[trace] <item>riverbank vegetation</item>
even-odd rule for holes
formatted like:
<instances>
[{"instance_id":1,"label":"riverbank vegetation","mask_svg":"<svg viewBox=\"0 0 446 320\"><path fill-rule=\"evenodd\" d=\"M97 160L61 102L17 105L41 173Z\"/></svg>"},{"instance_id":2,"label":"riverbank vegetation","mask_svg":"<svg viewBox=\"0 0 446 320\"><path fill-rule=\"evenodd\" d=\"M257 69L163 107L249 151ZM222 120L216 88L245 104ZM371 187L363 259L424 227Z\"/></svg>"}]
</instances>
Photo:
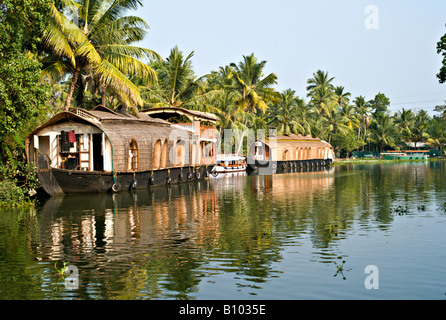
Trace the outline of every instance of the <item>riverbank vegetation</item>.
<instances>
[{"instance_id":1,"label":"riverbank vegetation","mask_svg":"<svg viewBox=\"0 0 446 320\"><path fill-rule=\"evenodd\" d=\"M178 107L215 113L218 117L218 128L223 135L223 129L276 129L279 135L298 134L320 137L333 145L338 156L346 157L356 150L374 150L380 152L391 147L404 149L424 143L442 153L446 130L446 103L436 108L436 114L432 116L420 107L419 112L403 108L393 114L389 109L391 102L385 93L379 92L372 98L349 92L329 71L318 70L308 79L305 96L298 96L294 88L279 91L276 87L279 76L275 73L265 74L266 61L250 53L231 63L205 75L196 75L192 62L195 52L184 52L178 47L172 48L169 56L164 59L153 49L144 48L137 45L147 35L148 23L134 13L143 3L139 0L116 1L96 0L4 0L0 6L0 54L2 61L0 68L0 156L5 178L18 179L13 174L23 161L24 139L30 130L60 111L78 106L89 109L101 104L113 109L123 106L138 116L138 111L145 108L165 106ZM443 36L437 47L438 53L443 53L446 40ZM36 187L31 185L23 188L23 198ZM438 76L441 83L445 73L441 71Z\"/></svg>"}]
</instances>

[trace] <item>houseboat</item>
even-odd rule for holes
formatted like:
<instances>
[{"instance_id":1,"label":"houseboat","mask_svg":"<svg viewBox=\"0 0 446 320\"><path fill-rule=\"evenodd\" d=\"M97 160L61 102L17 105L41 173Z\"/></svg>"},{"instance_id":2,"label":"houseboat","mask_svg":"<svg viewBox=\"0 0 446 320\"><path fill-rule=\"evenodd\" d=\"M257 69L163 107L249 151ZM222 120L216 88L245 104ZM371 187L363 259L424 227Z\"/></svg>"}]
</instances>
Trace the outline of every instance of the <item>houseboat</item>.
<instances>
[{"instance_id":1,"label":"houseboat","mask_svg":"<svg viewBox=\"0 0 446 320\"><path fill-rule=\"evenodd\" d=\"M138 189L184 181L202 179L210 173L216 163L215 151L216 135L215 124L217 119L213 115L177 108L145 110L137 117L123 109L111 110L101 105L91 110L77 108L58 113L45 123L35 129L27 136L25 148L28 162L36 163L38 169L37 174L43 188L49 195L67 194L91 192L102 192ZM187 123L166 120L178 118Z\"/></svg>"},{"instance_id":2,"label":"houseboat","mask_svg":"<svg viewBox=\"0 0 446 320\"><path fill-rule=\"evenodd\" d=\"M235 172L246 171L247 167L246 157L240 156L236 154L218 154L217 157L217 164L214 168L213 173L226 173Z\"/></svg>"},{"instance_id":3,"label":"houseboat","mask_svg":"<svg viewBox=\"0 0 446 320\"><path fill-rule=\"evenodd\" d=\"M385 152L380 153L381 158L384 160L428 160L429 156L428 153L430 152L427 150L412 150L400 151L394 150L390 150Z\"/></svg>"},{"instance_id":4,"label":"houseboat","mask_svg":"<svg viewBox=\"0 0 446 320\"><path fill-rule=\"evenodd\" d=\"M290 135L276 136L272 136L267 139L254 141L248 148L248 172L257 171L261 174L270 174L286 172L293 168L319 167L328 165L332 163L334 159L334 149L330 144L318 138L314 138L309 135L305 136L292 134Z\"/></svg>"}]
</instances>

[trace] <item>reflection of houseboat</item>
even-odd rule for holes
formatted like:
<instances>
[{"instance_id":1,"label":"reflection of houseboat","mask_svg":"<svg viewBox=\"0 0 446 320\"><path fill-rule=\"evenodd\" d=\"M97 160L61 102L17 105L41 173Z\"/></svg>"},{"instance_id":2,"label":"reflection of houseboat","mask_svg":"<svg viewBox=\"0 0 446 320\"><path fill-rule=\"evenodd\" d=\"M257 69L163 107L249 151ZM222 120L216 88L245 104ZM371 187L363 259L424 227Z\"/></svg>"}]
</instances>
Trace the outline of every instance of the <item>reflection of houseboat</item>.
<instances>
[{"instance_id":1,"label":"reflection of houseboat","mask_svg":"<svg viewBox=\"0 0 446 320\"><path fill-rule=\"evenodd\" d=\"M50 195L86 192L100 192L147 188L151 185L158 185L203 178L211 171L216 162L215 154L215 129L215 117L211 115L177 108L170 108L168 117L161 109L153 116L151 109L140 112L140 117L136 117L124 111L113 111L100 105L92 110L78 108L59 113L30 133L26 141L27 160L38 164L38 177L45 191ZM187 124L174 124L162 118L180 117L191 122ZM204 130L204 124L208 124L209 130Z\"/></svg>"},{"instance_id":2,"label":"reflection of houseboat","mask_svg":"<svg viewBox=\"0 0 446 320\"><path fill-rule=\"evenodd\" d=\"M244 171L247 169L246 157L239 156L235 154L218 154L217 157L217 165L215 166L213 171L219 173L224 173Z\"/></svg>"},{"instance_id":3,"label":"reflection of houseboat","mask_svg":"<svg viewBox=\"0 0 446 320\"><path fill-rule=\"evenodd\" d=\"M332 163L334 158L334 151L332 146L328 143L320 139L309 136L293 135L272 137L264 140L256 140L249 146L248 153L248 170L262 170L264 174L280 172L285 172L291 168L298 168L324 166Z\"/></svg>"},{"instance_id":4,"label":"reflection of houseboat","mask_svg":"<svg viewBox=\"0 0 446 320\"><path fill-rule=\"evenodd\" d=\"M396 151L390 150L392 151L388 151L380 153L381 158L385 160L428 160L429 156L428 155L429 151L425 150L414 150L400 151Z\"/></svg>"}]
</instances>

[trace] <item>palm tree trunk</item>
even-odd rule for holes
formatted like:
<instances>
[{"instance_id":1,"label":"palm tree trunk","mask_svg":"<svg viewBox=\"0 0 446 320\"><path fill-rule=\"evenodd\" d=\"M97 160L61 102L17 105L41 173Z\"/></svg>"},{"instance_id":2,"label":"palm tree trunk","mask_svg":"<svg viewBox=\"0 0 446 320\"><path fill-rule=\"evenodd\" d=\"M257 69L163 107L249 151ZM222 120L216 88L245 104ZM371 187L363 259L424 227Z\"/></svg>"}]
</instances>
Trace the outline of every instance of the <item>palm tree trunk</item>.
<instances>
[{"instance_id":1,"label":"palm tree trunk","mask_svg":"<svg viewBox=\"0 0 446 320\"><path fill-rule=\"evenodd\" d=\"M73 73L73 75L69 88L69 90L66 102L64 107L66 112L67 111L68 111L70 107L72 98L74 91L75 86L77 82L80 72L80 68L76 68Z\"/></svg>"},{"instance_id":2,"label":"palm tree trunk","mask_svg":"<svg viewBox=\"0 0 446 320\"><path fill-rule=\"evenodd\" d=\"M101 105L105 107L106 105L106 89L105 85L101 85Z\"/></svg>"}]
</instances>

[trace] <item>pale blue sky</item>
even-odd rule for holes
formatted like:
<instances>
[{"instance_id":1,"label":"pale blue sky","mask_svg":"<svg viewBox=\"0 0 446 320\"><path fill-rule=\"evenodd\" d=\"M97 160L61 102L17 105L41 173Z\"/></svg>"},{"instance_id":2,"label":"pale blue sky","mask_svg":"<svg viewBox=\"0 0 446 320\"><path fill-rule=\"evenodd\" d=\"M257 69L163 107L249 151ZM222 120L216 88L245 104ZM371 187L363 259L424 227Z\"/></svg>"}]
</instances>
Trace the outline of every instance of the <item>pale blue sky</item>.
<instances>
[{"instance_id":1,"label":"pale blue sky","mask_svg":"<svg viewBox=\"0 0 446 320\"><path fill-rule=\"evenodd\" d=\"M200 76L233 62L239 63L244 55L254 54L258 59L267 61L265 73L275 72L278 76L277 90L281 91L291 87L301 98L306 96L306 81L319 69L329 72L330 76L335 77L334 85L343 85L354 97L362 95L371 100L380 91L391 99L391 111L403 108L424 108L432 114L434 106L446 100L446 84L440 85L435 76L441 65L441 56L436 53L436 44L446 31L446 0L417 1L413 0L319 0L313 1L283 0L144 0L144 7L136 12L150 24L149 33L142 45L153 50L166 57L175 45L186 54L194 51L193 64L196 74ZM369 14L364 13L368 5L374 5L378 10L378 29L368 30L364 23Z\"/></svg>"}]
</instances>

